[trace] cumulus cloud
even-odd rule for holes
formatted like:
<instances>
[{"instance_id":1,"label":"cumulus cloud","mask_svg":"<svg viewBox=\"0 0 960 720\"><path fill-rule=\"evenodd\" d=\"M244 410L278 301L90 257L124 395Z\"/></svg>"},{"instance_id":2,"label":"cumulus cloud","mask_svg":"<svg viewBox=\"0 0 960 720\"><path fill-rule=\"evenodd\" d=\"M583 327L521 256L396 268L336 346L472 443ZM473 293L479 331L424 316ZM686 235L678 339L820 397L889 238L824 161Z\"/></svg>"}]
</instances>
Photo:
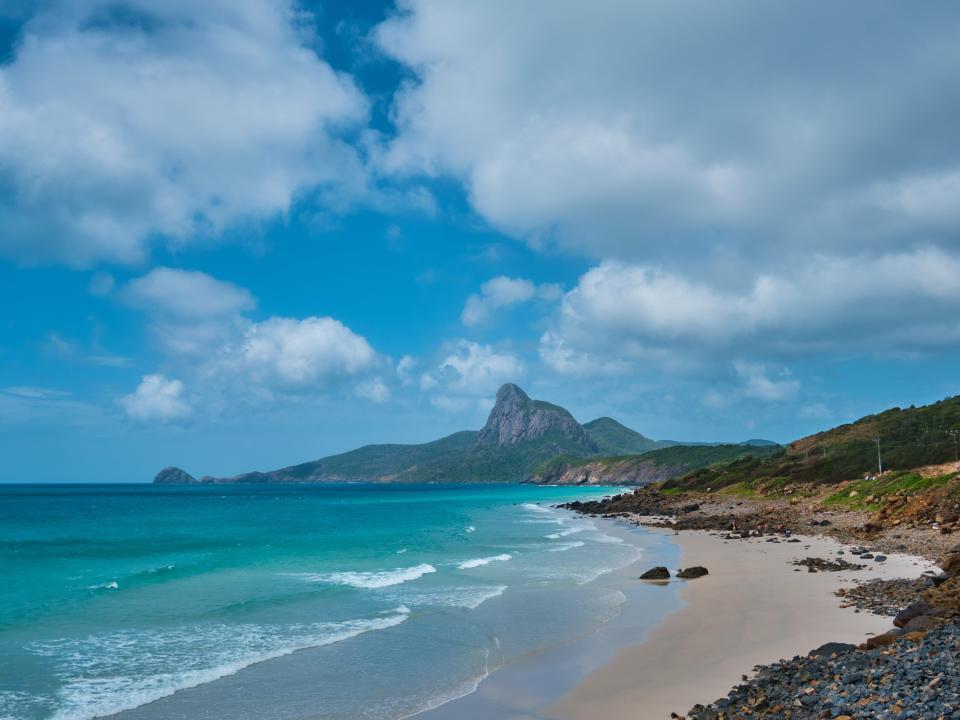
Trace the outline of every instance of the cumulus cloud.
<instances>
[{"instance_id":1,"label":"cumulus cloud","mask_svg":"<svg viewBox=\"0 0 960 720\"><path fill-rule=\"evenodd\" d=\"M215 373L238 373L256 383L279 390L295 390L315 387L339 376L354 375L373 366L377 356L366 339L352 331L342 323L330 317L309 317L302 319L272 317L262 322L250 324L239 344L225 347L220 357L210 369Z\"/></svg>"},{"instance_id":2,"label":"cumulus cloud","mask_svg":"<svg viewBox=\"0 0 960 720\"><path fill-rule=\"evenodd\" d=\"M154 421L167 422L186 419L192 415L193 410L185 396L185 389L181 380L169 379L162 375L149 374L144 376L134 392L121 398L120 403L128 415L135 420L145 422Z\"/></svg>"},{"instance_id":3,"label":"cumulus cloud","mask_svg":"<svg viewBox=\"0 0 960 720\"><path fill-rule=\"evenodd\" d=\"M712 282L707 278L682 275L647 266L608 261L590 269L564 297L556 325L541 338L540 355L545 362L559 372L600 371L640 362L681 365L719 359L734 360L748 344L752 353L783 356L851 350L872 353L932 350L951 346L960 340L960 260L933 247L911 251L852 257L812 256L806 263L777 273L758 274L737 287Z\"/></svg>"},{"instance_id":4,"label":"cumulus cloud","mask_svg":"<svg viewBox=\"0 0 960 720\"><path fill-rule=\"evenodd\" d=\"M432 401L443 409L460 411L472 407L487 406L486 399L493 395L502 383L519 381L525 373L525 366L518 356L507 350L497 350L493 347L465 340L459 340L449 345L446 354L434 369L421 375L420 384L421 390L432 393Z\"/></svg>"},{"instance_id":5,"label":"cumulus cloud","mask_svg":"<svg viewBox=\"0 0 960 720\"><path fill-rule=\"evenodd\" d=\"M680 265L715 260L717 245L747 261L775 263L787 253L860 251L919 237L953 243L960 223L960 153L950 119L960 111L960 88L955 81L960 18L947 3L917 13L903 6L835 7L811 2L781 8L745 0L720 4L705 0L685 3L600 1L588 13L574 0L553 1L547 14L535 3L404 0L400 11L378 27L375 36L383 51L408 67L416 78L395 96L394 117L399 132L377 160L382 170L402 175L452 176L462 181L475 208L492 224L537 246L550 240L599 256Z\"/></svg>"},{"instance_id":6,"label":"cumulus cloud","mask_svg":"<svg viewBox=\"0 0 960 720\"><path fill-rule=\"evenodd\" d=\"M0 253L24 262L61 262L80 267L102 260L125 263L142 261L153 238L162 237L175 245L217 233L239 220L259 220L287 211L295 195L331 186L348 195L363 173L356 151L340 139L343 131L365 124L368 103L351 79L338 73L316 55L307 19L292 0L216 0L200 3L177 0L130 0L122 4L99 0L57 0L44 4L23 28L12 60L0 69L0 183L6 189L0 201Z\"/></svg>"},{"instance_id":7,"label":"cumulus cloud","mask_svg":"<svg viewBox=\"0 0 960 720\"><path fill-rule=\"evenodd\" d=\"M190 383L195 397L201 399L205 413L231 412L241 406L268 406L283 398L289 400L317 398L344 391L379 404L391 398L391 389L380 373L389 367L389 359L380 357L368 341L335 318L313 316L298 318L272 316L260 321L251 316L257 304L250 290L200 272L158 267L151 272L126 284L116 295L129 305L145 311L149 320L147 327L166 355L167 363ZM154 378L145 390L153 391L158 383ZM139 398L131 396L123 402L139 402Z\"/></svg>"},{"instance_id":8,"label":"cumulus cloud","mask_svg":"<svg viewBox=\"0 0 960 720\"><path fill-rule=\"evenodd\" d=\"M505 276L498 276L484 283L479 293L470 295L461 314L461 322L467 326L476 326L488 321L495 312L501 309L527 302L536 297L546 300L557 300L562 294L561 286L554 284L537 285L530 280Z\"/></svg>"}]
</instances>

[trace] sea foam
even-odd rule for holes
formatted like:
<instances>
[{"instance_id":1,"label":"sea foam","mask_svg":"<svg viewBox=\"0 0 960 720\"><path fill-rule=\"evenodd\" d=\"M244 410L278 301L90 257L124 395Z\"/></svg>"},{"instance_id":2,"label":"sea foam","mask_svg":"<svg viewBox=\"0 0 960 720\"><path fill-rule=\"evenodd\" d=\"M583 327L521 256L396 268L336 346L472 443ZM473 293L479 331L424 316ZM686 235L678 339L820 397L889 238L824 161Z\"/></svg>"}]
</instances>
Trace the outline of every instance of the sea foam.
<instances>
[{"instance_id":1,"label":"sea foam","mask_svg":"<svg viewBox=\"0 0 960 720\"><path fill-rule=\"evenodd\" d=\"M34 644L31 649L38 655L50 657L60 666L59 674L63 682L59 695L60 706L49 720L91 720L140 707L185 689L205 684L236 673L249 666L299 651L343 641L368 632L395 626L407 620L408 612L399 612L382 618L349 620L344 622L286 626L261 625L188 627L162 632L121 632L78 639Z\"/></svg>"},{"instance_id":2,"label":"sea foam","mask_svg":"<svg viewBox=\"0 0 960 720\"><path fill-rule=\"evenodd\" d=\"M460 569L471 569L487 565L493 562L499 562L508 561L513 557L509 554L504 553L496 556L472 559L459 563L457 567Z\"/></svg>"},{"instance_id":3,"label":"sea foam","mask_svg":"<svg viewBox=\"0 0 960 720\"><path fill-rule=\"evenodd\" d=\"M309 573L297 573L292 575L309 582L320 582L343 585L365 589L374 589L387 587L400 584L418 579L426 574L435 573L437 569L431 564L423 563L412 567L375 571L323 573L319 574Z\"/></svg>"}]
</instances>

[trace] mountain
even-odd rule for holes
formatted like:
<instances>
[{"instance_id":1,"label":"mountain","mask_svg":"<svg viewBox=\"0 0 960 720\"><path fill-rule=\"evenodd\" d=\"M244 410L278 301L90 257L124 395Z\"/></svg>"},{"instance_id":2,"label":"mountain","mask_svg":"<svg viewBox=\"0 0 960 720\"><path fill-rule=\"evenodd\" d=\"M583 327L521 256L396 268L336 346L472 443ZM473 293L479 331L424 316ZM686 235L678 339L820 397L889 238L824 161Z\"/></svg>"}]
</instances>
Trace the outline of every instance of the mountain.
<instances>
[{"instance_id":1,"label":"mountain","mask_svg":"<svg viewBox=\"0 0 960 720\"><path fill-rule=\"evenodd\" d=\"M165 468L155 478L155 483L236 483L253 482L302 483L348 481L417 482L524 481L547 460L560 456L570 458L595 457L625 449L634 450L656 443L608 418L589 423L593 430L578 423L566 409L540 400L532 400L518 385L506 384L498 391L495 404L484 427L478 431L462 431L428 443L412 445L390 444L369 445L344 453L267 472L252 472L225 478L204 477L197 480L178 468Z\"/></svg>"},{"instance_id":2,"label":"mountain","mask_svg":"<svg viewBox=\"0 0 960 720\"><path fill-rule=\"evenodd\" d=\"M533 400L515 384L509 383L502 386L498 391L495 404L484 427L479 432L477 438L479 443L486 445L513 446L526 442L539 440L550 435L562 438L573 446L587 452L596 452L599 447L584 427L578 423L566 409L543 401Z\"/></svg>"},{"instance_id":3,"label":"mountain","mask_svg":"<svg viewBox=\"0 0 960 720\"><path fill-rule=\"evenodd\" d=\"M610 417L602 417L586 423L583 427L598 446L604 455L629 455L645 453L649 451L678 444L670 441L655 441L625 426Z\"/></svg>"},{"instance_id":4,"label":"mountain","mask_svg":"<svg viewBox=\"0 0 960 720\"><path fill-rule=\"evenodd\" d=\"M922 407L894 408L792 442L783 452L762 459L754 455L736 460L728 464L701 469L668 481L664 487L687 489L715 489L739 485L747 489L782 487L795 484L825 484L857 479L878 471L878 444L884 470L903 470L955 461L960 455L960 395Z\"/></svg>"}]
</instances>

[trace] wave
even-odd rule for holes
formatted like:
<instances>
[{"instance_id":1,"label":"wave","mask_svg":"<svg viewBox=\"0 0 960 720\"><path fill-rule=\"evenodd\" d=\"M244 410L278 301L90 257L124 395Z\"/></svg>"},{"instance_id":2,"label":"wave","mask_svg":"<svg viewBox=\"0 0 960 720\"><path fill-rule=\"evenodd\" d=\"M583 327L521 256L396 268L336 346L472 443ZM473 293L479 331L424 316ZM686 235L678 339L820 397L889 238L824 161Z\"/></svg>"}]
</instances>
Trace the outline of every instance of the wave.
<instances>
[{"instance_id":1,"label":"wave","mask_svg":"<svg viewBox=\"0 0 960 720\"><path fill-rule=\"evenodd\" d=\"M467 526L464 530L464 532L468 533L472 533L476 531L476 530L475 526L469 525L471 526Z\"/></svg>"},{"instance_id":2,"label":"wave","mask_svg":"<svg viewBox=\"0 0 960 720\"><path fill-rule=\"evenodd\" d=\"M590 538L591 541L607 544L623 544L624 540L618 537L605 534L603 534Z\"/></svg>"},{"instance_id":3,"label":"wave","mask_svg":"<svg viewBox=\"0 0 960 720\"><path fill-rule=\"evenodd\" d=\"M443 587L425 591L408 591L404 590L390 599L414 606L452 607L470 609L475 609L485 602L496 597L502 596L509 586L503 585L496 586L462 587Z\"/></svg>"},{"instance_id":4,"label":"wave","mask_svg":"<svg viewBox=\"0 0 960 720\"><path fill-rule=\"evenodd\" d=\"M508 561L513 557L509 554L504 553L499 555L490 557L473 559L462 562L456 566L460 569L471 569L487 565L493 562L502 561Z\"/></svg>"},{"instance_id":5,"label":"wave","mask_svg":"<svg viewBox=\"0 0 960 720\"><path fill-rule=\"evenodd\" d=\"M119 584L115 581L111 581L106 583L89 586L89 590L119 590ZM4 720L1 717L0 720Z\"/></svg>"},{"instance_id":6,"label":"wave","mask_svg":"<svg viewBox=\"0 0 960 720\"><path fill-rule=\"evenodd\" d=\"M521 507L527 510L534 512L548 514L556 514L556 511L550 508L534 503L522 503Z\"/></svg>"},{"instance_id":7,"label":"wave","mask_svg":"<svg viewBox=\"0 0 960 720\"><path fill-rule=\"evenodd\" d=\"M572 542L558 543L546 549L550 552L561 552L584 546L586 544L582 541L570 541Z\"/></svg>"},{"instance_id":8,"label":"wave","mask_svg":"<svg viewBox=\"0 0 960 720\"><path fill-rule=\"evenodd\" d=\"M553 533L544 536L548 539L557 539L581 532L591 528L584 526L573 527Z\"/></svg>"},{"instance_id":9,"label":"wave","mask_svg":"<svg viewBox=\"0 0 960 720\"><path fill-rule=\"evenodd\" d=\"M340 642L368 632L390 628L404 622L409 615L399 612L381 618L349 620L344 622L286 626L265 625L188 627L162 632L120 632L78 639L34 644L30 649L37 654L50 657L61 666L58 675L64 680L57 697L61 706L50 716L50 720L90 720L130 710L190 688L209 683L238 672L252 665L307 649Z\"/></svg>"},{"instance_id":10,"label":"wave","mask_svg":"<svg viewBox=\"0 0 960 720\"><path fill-rule=\"evenodd\" d=\"M415 580L426 574L435 573L437 568L429 564L423 563L416 566L388 570L355 572L339 572L318 574L306 573L296 573L292 575L309 582L321 582L336 584L365 589L374 589L392 586Z\"/></svg>"}]
</instances>

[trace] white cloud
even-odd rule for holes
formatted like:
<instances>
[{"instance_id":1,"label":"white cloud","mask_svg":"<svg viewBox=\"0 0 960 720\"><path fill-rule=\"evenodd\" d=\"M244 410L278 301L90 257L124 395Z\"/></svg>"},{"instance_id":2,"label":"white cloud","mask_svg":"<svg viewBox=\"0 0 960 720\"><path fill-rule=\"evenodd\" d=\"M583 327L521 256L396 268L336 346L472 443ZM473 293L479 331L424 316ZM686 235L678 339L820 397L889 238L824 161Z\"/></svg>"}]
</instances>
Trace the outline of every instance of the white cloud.
<instances>
[{"instance_id":1,"label":"white cloud","mask_svg":"<svg viewBox=\"0 0 960 720\"><path fill-rule=\"evenodd\" d=\"M744 394L749 397L767 401L779 401L787 399L793 396L798 392L800 385L799 381L793 379L788 371L781 371L778 377L771 378L765 365L740 361L735 361L734 366L738 376L744 381Z\"/></svg>"},{"instance_id":2,"label":"white cloud","mask_svg":"<svg viewBox=\"0 0 960 720\"><path fill-rule=\"evenodd\" d=\"M484 283L481 287L480 293L469 296L461 315L461 320L464 325L471 326L480 324L488 320L491 314L499 309L528 301L534 297L537 287L529 280L504 276L498 276Z\"/></svg>"},{"instance_id":3,"label":"white cloud","mask_svg":"<svg viewBox=\"0 0 960 720\"><path fill-rule=\"evenodd\" d=\"M355 391L357 396L379 404L387 402L391 396L391 392L389 388L380 377L374 377L357 385Z\"/></svg>"},{"instance_id":4,"label":"white cloud","mask_svg":"<svg viewBox=\"0 0 960 720\"><path fill-rule=\"evenodd\" d=\"M708 275L681 275L645 266L609 261L590 269L564 298L556 325L541 338L541 358L558 372L575 373L610 371L632 363L687 366L718 359L734 360L747 342L753 354L788 355L843 351L876 353L915 352L953 346L960 338L960 259L931 247L909 251L848 258L813 255L804 263L779 272L746 276L739 285L720 284Z\"/></svg>"},{"instance_id":5,"label":"white cloud","mask_svg":"<svg viewBox=\"0 0 960 720\"><path fill-rule=\"evenodd\" d=\"M46 4L24 27L12 60L0 68L0 181L7 190L0 204L0 253L24 262L61 262L81 267L102 260L126 263L142 261L152 239L159 236L176 245L216 233L240 220L258 220L286 212L296 194L334 185L343 194L355 193L364 173L354 150L337 138L343 130L366 123L368 103L351 79L336 72L316 55L304 15L291 0L215 0L199 3L182 0L133 0L121 11L106 0L62 0Z\"/></svg>"},{"instance_id":6,"label":"white cloud","mask_svg":"<svg viewBox=\"0 0 960 720\"><path fill-rule=\"evenodd\" d=\"M476 326L488 321L496 311L530 301L535 297L547 301L558 300L562 294L562 287L557 284L547 284L537 285L528 279L499 276L484 282L479 293L470 295L461 314L461 322L467 326Z\"/></svg>"},{"instance_id":7,"label":"white cloud","mask_svg":"<svg viewBox=\"0 0 960 720\"><path fill-rule=\"evenodd\" d=\"M807 3L774 9L757 2L714 3L706 0L683 3L599 1L588 14L573 0L552 1L548 14L536 3L407 0L374 33L384 52L407 66L416 78L395 96L394 116L399 132L377 159L382 170L400 175L451 176L463 182L474 208L496 227L538 246L551 240L602 257L690 265L715 261L718 243L746 263L776 265L787 255L901 247L905 238L953 243L960 223L957 179L960 175L960 153L949 118L960 108L955 69L960 59L957 16L946 4L921 15L904 8L836 8L825 25L821 8ZM863 126L864 107L870 109L869 129Z\"/></svg>"},{"instance_id":8,"label":"white cloud","mask_svg":"<svg viewBox=\"0 0 960 720\"><path fill-rule=\"evenodd\" d=\"M353 375L372 368L376 360L376 354L365 338L355 333L339 321L328 317L311 317L300 319L273 317L250 326L239 343L225 348L211 369L215 373L236 374L268 387L283 390L314 389L337 377Z\"/></svg>"},{"instance_id":9,"label":"white cloud","mask_svg":"<svg viewBox=\"0 0 960 720\"><path fill-rule=\"evenodd\" d=\"M418 363L416 359L409 355L405 355L397 362L396 369L396 373L401 383L406 386L412 384L413 380L413 372Z\"/></svg>"},{"instance_id":10,"label":"white cloud","mask_svg":"<svg viewBox=\"0 0 960 720\"><path fill-rule=\"evenodd\" d=\"M452 406L459 397L489 397L504 383L518 381L525 374L525 368L521 360L512 352L496 350L491 346L460 339L451 345L446 355L434 370L421 375L421 390L435 392L437 397L445 398L441 404Z\"/></svg>"},{"instance_id":11,"label":"white cloud","mask_svg":"<svg viewBox=\"0 0 960 720\"><path fill-rule=\"evenodd\" d=\"M191 416L193 411L185 396L183 383L179 380L169 379L162 375L144 375L142 380L134 392L121 398L120 402L128 415L135 420L147 422L152 421L166 422L185 419Z\"/></svg>"},{"instance_id":12,"label":"white cloud","mask_svg":"<svg viewBox=\"0 0 960 720\"><path fill-rule=\"evenodd\" d=\"M162 312L180 319L193 320L234 315L254 308L256 303L250 291L201 272L160 267L139 278L131 281L124 290L125 299L130 303L153 312Z\"/></svg>"}]
</instances>

